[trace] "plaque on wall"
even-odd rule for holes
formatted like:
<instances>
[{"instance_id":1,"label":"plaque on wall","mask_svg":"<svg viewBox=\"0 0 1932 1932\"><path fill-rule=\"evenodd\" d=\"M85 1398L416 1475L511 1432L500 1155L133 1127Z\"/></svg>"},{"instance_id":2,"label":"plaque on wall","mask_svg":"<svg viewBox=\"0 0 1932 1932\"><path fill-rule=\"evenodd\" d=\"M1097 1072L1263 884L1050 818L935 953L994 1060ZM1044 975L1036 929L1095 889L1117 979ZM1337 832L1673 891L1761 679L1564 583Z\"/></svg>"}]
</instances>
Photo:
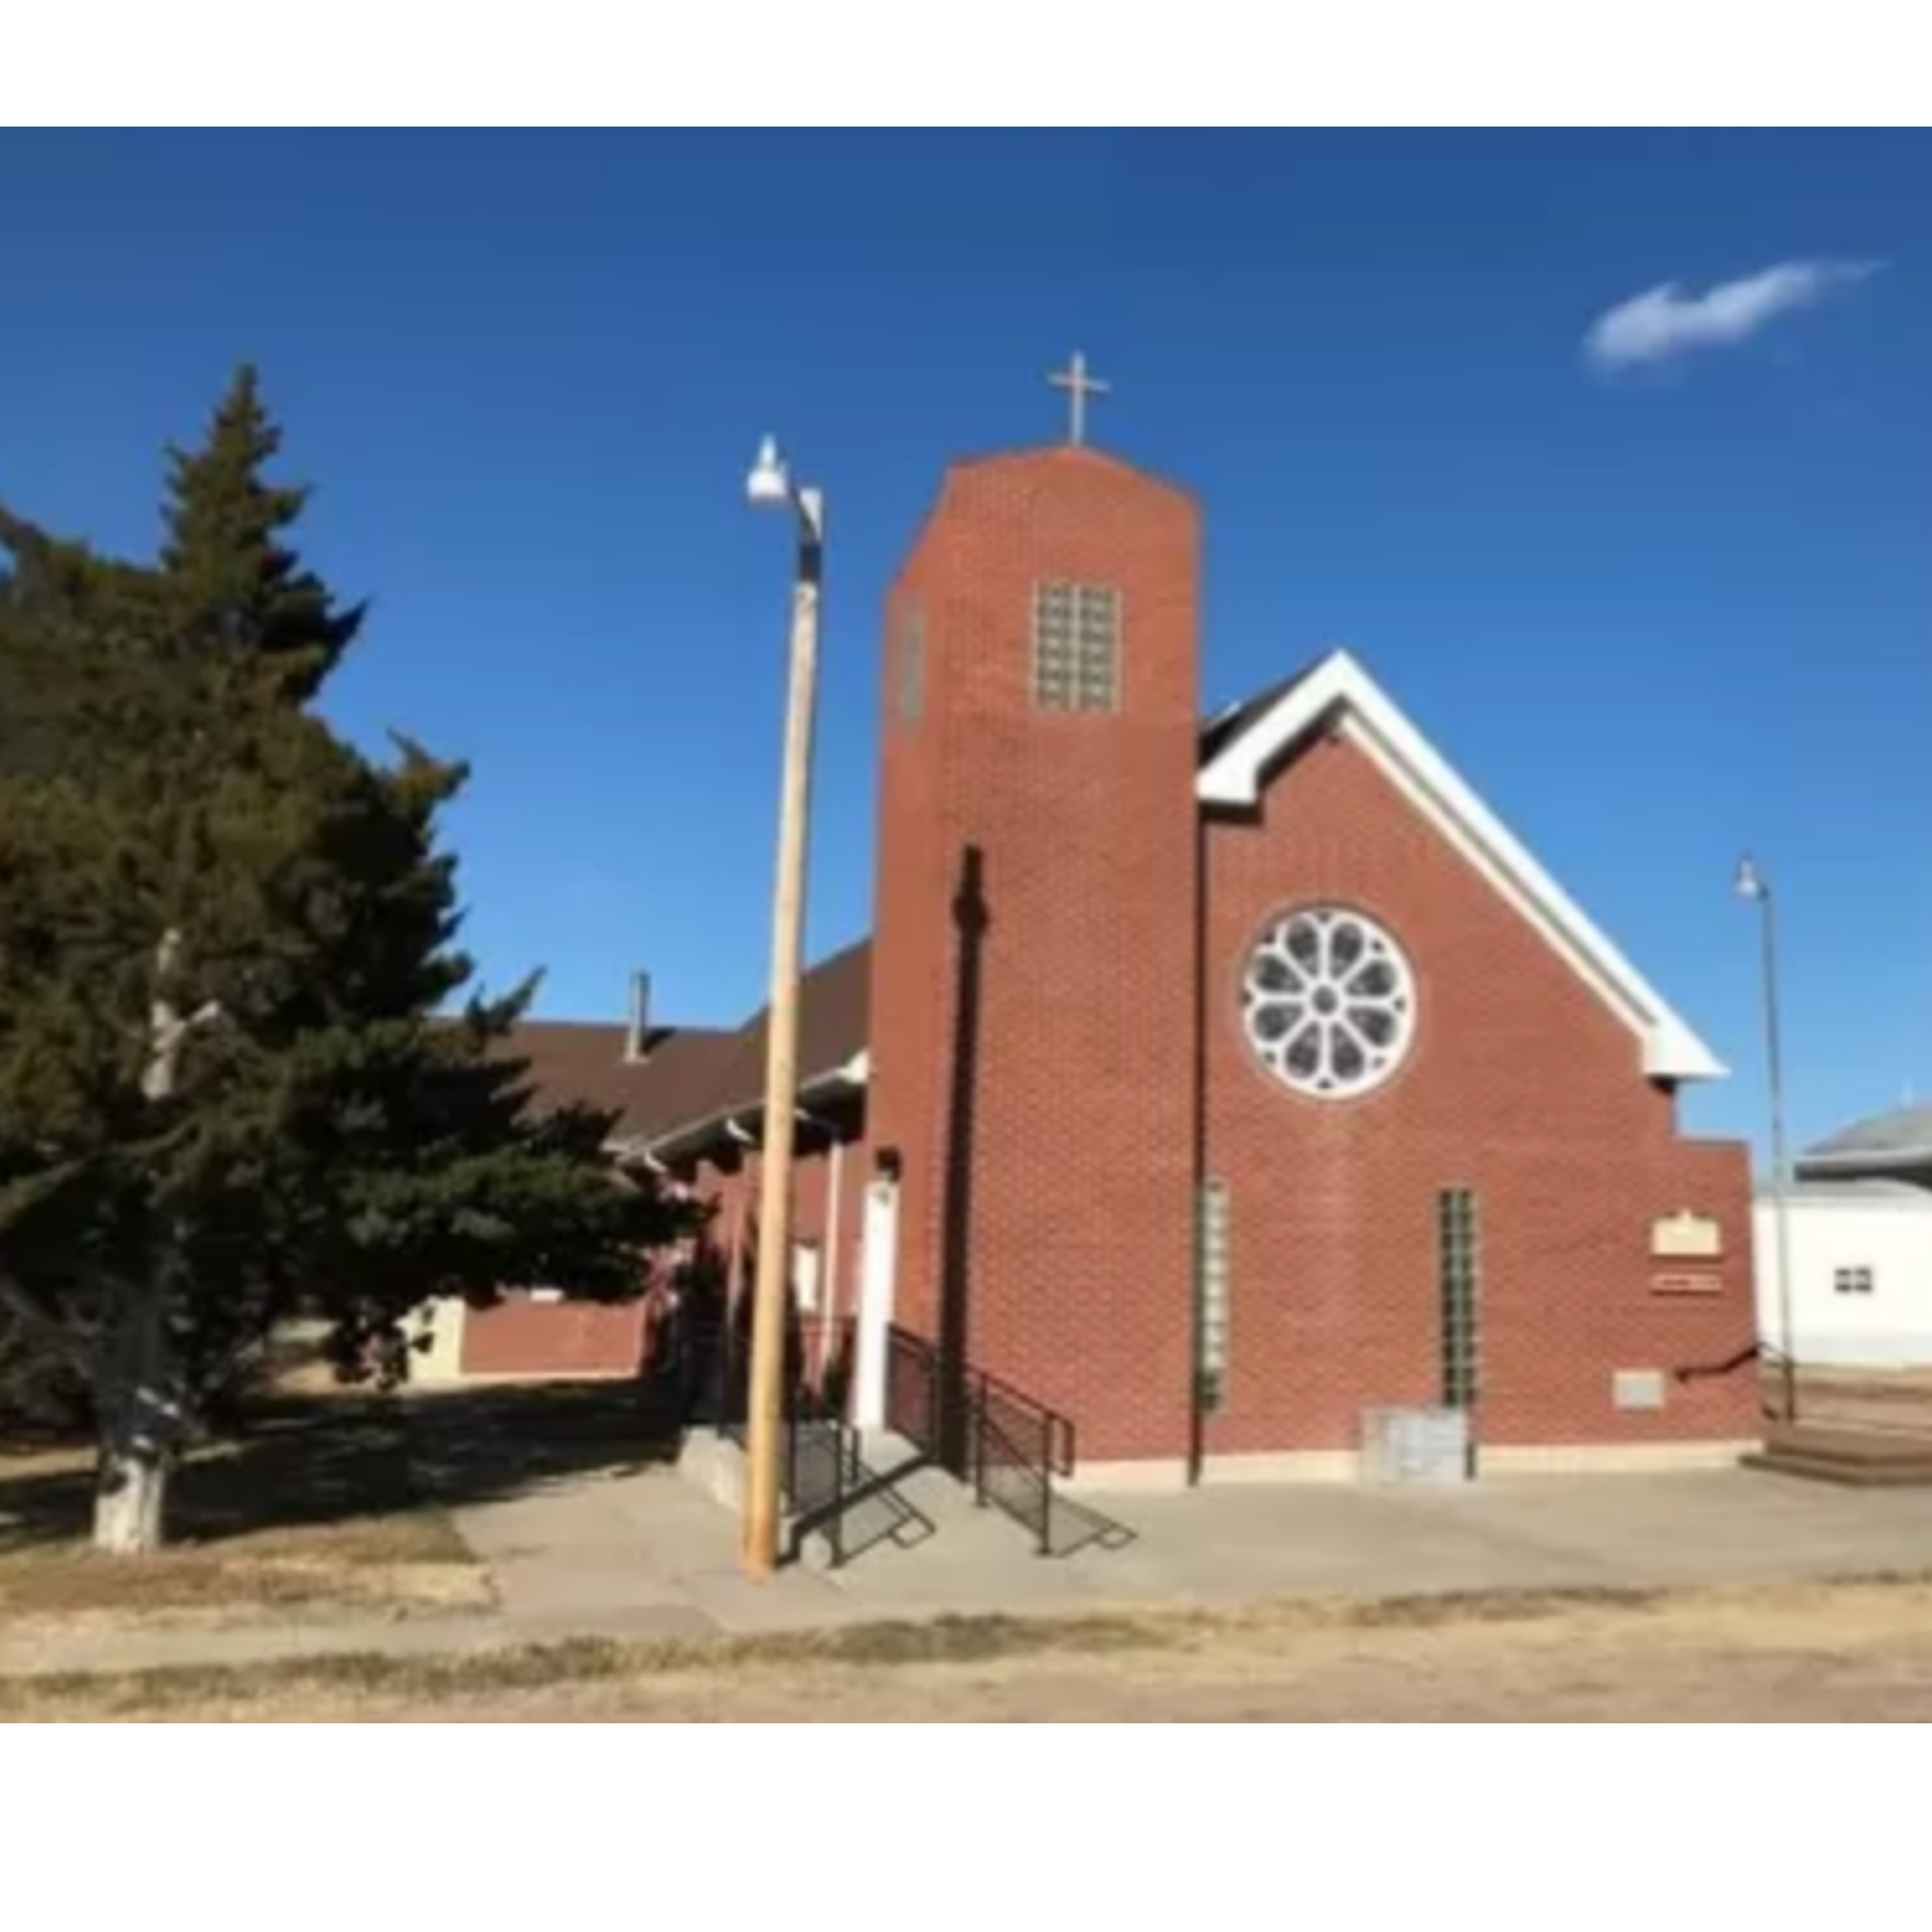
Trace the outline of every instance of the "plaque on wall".
<instances>
[{"instance_id":1,"label":"plaque on wall","mask_svg":"<svg viewBox=\"0 0 1932 1932\"><path fill-rule=\"evenodd\" d=\"M1722 1278L1715 1272L1677 1272L1654 1274L1651 1286L1654 1293L1669 1296L1715 1296L1722 1293Z\"/></svg>"},{"instance_id":2,"label":"plaque on wall","mask_svg":"<svg viewBox=\"0 0 1932 1932\"><path fill-rule=\"evenodd\" d=\"M1715 1219L1684 1210L1675 1214L1659 1218L1652 1224L1651 1252L1655 1258L1678 1260L1716 1260L1722 1254L1721 1227Z\"/></svg>"}]
</instances>

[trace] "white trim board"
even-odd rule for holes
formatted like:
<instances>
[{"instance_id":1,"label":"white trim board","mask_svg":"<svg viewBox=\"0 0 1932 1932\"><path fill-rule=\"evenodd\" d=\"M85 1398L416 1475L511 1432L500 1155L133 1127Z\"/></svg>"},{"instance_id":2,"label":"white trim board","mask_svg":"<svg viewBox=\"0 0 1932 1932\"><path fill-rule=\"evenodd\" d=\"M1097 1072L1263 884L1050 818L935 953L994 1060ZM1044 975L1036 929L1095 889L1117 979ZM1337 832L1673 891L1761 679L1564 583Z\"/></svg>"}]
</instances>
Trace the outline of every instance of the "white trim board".
<instances>
[{"instance_id":1,"label":"white trim board","mask_svg":"<svg viewBox=\"0 0 1932 1932\"><path fill-rule=\"evenodd\" d=\"M1332 727L1364 753L1442 836L1574 970L1638 1038L1646 1076L1675 1082L1722 1079L1729 1070L1456 773L1349 652L1332 652L1205 765L1197 777L1197 798L1206 806L1252 808L1280 760L1318 730Z\"/></svg>"}]
</instances>

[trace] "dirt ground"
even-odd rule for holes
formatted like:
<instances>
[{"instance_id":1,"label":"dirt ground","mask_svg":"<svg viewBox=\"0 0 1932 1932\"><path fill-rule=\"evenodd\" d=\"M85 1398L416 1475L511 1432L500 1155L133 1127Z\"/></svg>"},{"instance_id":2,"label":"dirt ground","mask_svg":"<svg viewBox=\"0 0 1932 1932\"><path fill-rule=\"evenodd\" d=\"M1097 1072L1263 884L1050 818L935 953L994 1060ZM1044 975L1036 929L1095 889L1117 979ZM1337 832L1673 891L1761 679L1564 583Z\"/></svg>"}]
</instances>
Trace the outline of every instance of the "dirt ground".
<instances>
[{"instance_id":1,"label":"dirt ground","mask_svg":"<svg viewBox=\"0 0 1932 1932\"><path fill-rule=\"evenodd\" d=\"M550 1480L621 1472L663 1461L670 1449L628 1383L571 1383L486 1387L399 1399L344 1392L298 1375L255 1405L242 1435L198 1447L176 1477L170 1496L170 1548L139 1562L105 1560L87 1547L94 1490L94 1452L89 1444L28 1448L0 1442L0 1613L11 1630L257 1624L300 1616L431 1616L493 1605L492 1580L455 1528L451 1508L519 1495Z\"/></svg>"},{"instance_id":2,"label":"dirt ground","mask_svg":"<svg viewBox=\"0 0 1932 1932\"><path fill-rule=\"evenodd\" d=\"M422 1615L490 1605L489 1583L444 1512L424 1498L411 1465L401 1412L392 1405L326 1396L281 1402L262 1415L249 1438L199 1448L176 1478L170 1513L175 1547L137 1563L101 1557L87 1546L94 1484L94 1452L84 1445L0 1454L0 1612L13 1630L270 1621L313 1609Z\"/></svg>"},{"instance_id":3,"label":"dirt ground","mask_svg":"<svg viewBox=\"0 0 1932 1932\"><path fill-rule=\"evenodd\" d=\"M1916 1722L1932 1720L1932 1583L1911 1581L1598 1603L1501 1598L1462 1605L1284 1605L1233 1615L1074 1619L1063 1624L845 1633L825 1656L805 1643L748 1643L682 1656L585 1649L412 1664L345 1661L319 1674L286 1670L223 1681L208 1677L0 1687L0 1721L644 1722L677 1721L1258 1722Z\"/></svg>"}]
</instances>

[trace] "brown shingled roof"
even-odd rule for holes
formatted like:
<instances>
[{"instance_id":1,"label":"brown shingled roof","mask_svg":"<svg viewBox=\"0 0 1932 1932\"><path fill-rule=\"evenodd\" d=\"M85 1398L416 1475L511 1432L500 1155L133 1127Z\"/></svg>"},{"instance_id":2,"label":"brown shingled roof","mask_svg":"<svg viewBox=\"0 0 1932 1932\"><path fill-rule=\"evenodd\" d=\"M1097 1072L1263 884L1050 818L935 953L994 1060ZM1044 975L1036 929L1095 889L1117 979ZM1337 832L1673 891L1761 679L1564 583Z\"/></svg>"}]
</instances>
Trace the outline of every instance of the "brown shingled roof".
<instances>
[{"instance_id":1,"label":"brown shingled roof","mask_svg":"<svg viewBox=\"0 0 1932 1932\"><path fill-rule=\"evenodd\" d=\"M837 1069L866 1048L868 1035L869 940L858 942L809 969L801 981L798 1065L802 1082ZM769 1027L769 1008L763 1009L739 1030L720 1104L754 1103L762 1095Z\"/></svg>"},{"instance_id":2,"label":"brown shingled roof","mask_svg":"<svg viewBox=\"0 0 1932 1932\"><path fill-rule=\"evenodd\" d=\"M530 1081L540 1096L559 1103L578 1102L617 1113L614 1135L628 1141L655 1142L680 1130L755 1110L763 1096L769 1009L764 1009L737 1029L665 1029L655 1036L644 1061L626 1060L627 1027L617 1023L528 1020L516 1027L511 1048L530 1062ZM863 1051L867 1043L869 942L863 939L809 969L801 984L799 1073L803 1083L836 1071Z\"/></svg>"},{"instance_id":3,"label":"brown shingled roof","mask_svg":"<svg viewBox=\"0 0 1932 1932\"><path fill-rule=\"evenodd\" d=\"M837 1071L867 1047L869 1009L869 940L860 940L807 970L801 981L798 1071L802 1085ZM730 1035L717 1064L707 1097L659 1125L639 1130L650 1140L757 1109L765 1092L768 1007Z\"/></svg>"},{"instance_id":4,"label":"brown shingled roof","mask_svg":"<svg viewBox=\"0 0 1932 1932\"><path fill-rule=\"evenodd\" d=\"M529 1078L540 1099L561 1104L576 1102L617 1113L615 1132L624 1137L654 1134L700 1110L736 1038L730 1031L715 1029L664 1029L653 1037L645 1059L627 1060L628 1027L619 1023L527 1020L515 1027L510 1050L530 1062Z\"/></svg>"}]
</instances>

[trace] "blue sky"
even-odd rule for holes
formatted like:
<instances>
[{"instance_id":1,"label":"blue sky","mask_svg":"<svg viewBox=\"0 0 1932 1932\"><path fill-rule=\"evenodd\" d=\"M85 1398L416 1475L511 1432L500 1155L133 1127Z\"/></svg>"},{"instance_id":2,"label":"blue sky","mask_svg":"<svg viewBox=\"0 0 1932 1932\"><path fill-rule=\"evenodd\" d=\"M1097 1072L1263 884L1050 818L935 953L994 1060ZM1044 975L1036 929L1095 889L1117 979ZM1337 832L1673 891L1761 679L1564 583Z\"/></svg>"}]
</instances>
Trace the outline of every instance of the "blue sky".
<instances>
[{"instance_id":1,"label":"blue sky","mask_svg":"<svg viewBox=\"0 0 1932 1932\"><path fill-rule=\"evenodd\" d=\"M949 457L1057 437L1062 411L1042 378L1078 345L1113 384L1094 440L1198 490L1209 520L1209 704L1346 642L1737 1070L1687 1108L1697 1128L1757 1133L1763 1114L1755 927L1727 886L1739 848L1752 846L1782 893L1793 1129L1804 1140L1932 1080L1932 281L1909 250L1932 185L1932 142L1909 133L981 134L0 133L12 182L0 387L0 495L46 521L131 550L153 546L160 444L192 436L238 358L256 358L289 436L287 469L316 484L310 554L375 615L330 708L359 737L400 726L476 770L449 835L463 857L469 942L492 985L547 966L543 1012L617 1017L632 965L651 969L666 1017L734 1020L762 996L781 716L786 537L742 506L743 468L767 428L831 496L832 544L810 927L821 952L867 926L879 595ZM1677 353L1605 371L1584 354L1594 321L1671 282L1606 331L1611 348Z\"/></svg>"}]
</instances>

